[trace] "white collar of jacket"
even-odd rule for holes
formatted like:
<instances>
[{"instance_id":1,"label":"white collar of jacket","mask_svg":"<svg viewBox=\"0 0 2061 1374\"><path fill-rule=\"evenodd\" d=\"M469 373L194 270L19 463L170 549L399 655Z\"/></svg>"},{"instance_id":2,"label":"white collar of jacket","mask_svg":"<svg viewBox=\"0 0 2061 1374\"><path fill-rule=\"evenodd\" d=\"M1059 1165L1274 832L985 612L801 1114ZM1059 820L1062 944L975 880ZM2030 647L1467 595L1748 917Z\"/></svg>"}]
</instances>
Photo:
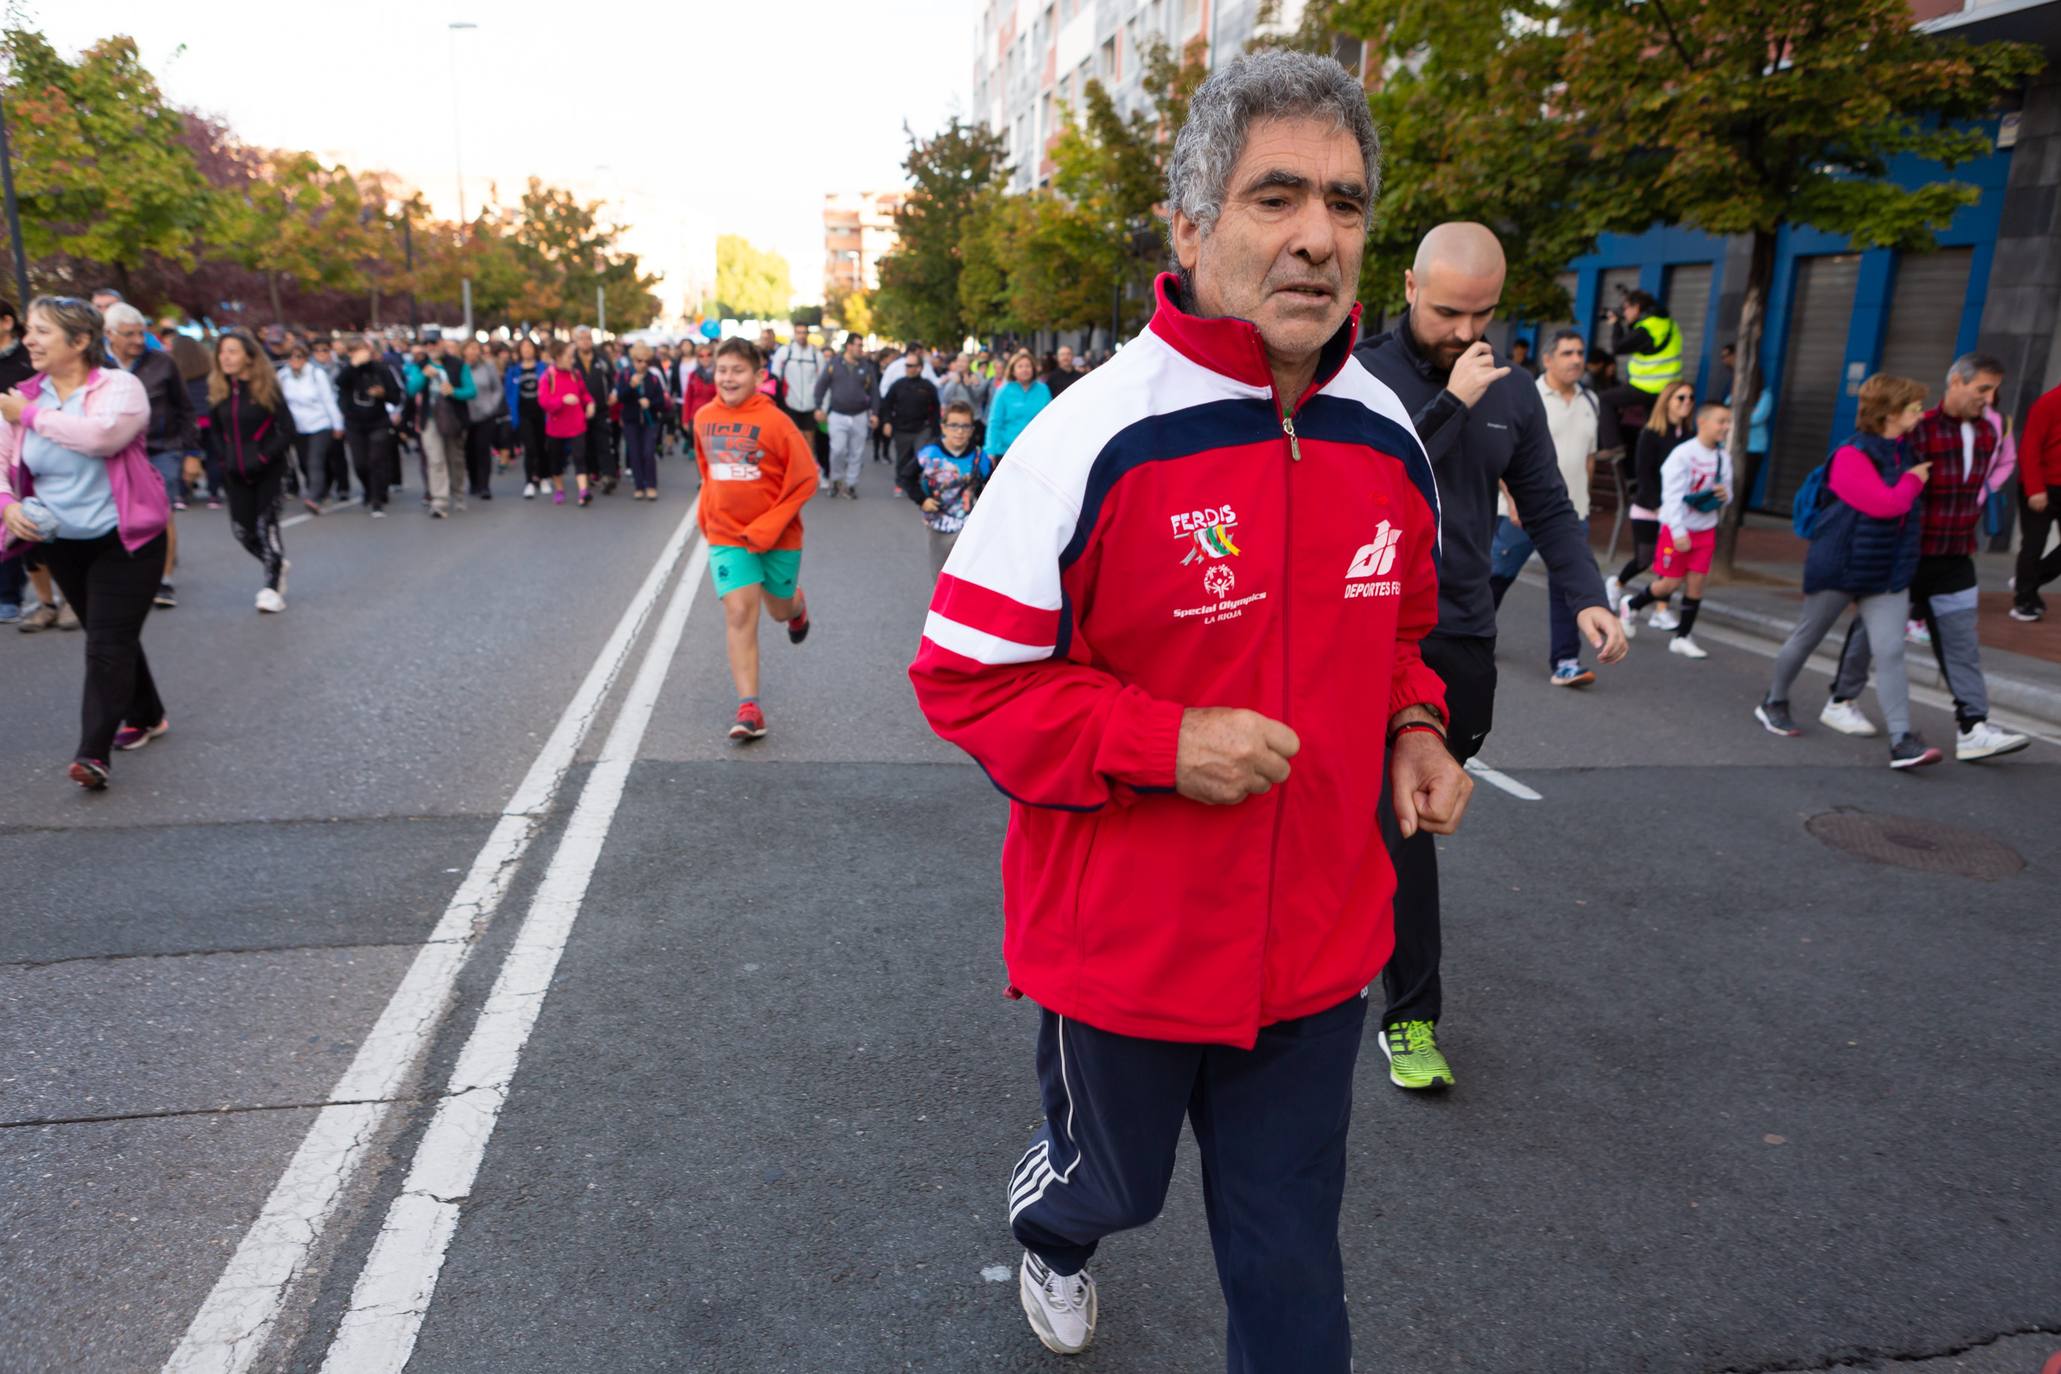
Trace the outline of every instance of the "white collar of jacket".
<instances>
[{"instance_id":1,"label":"white collar of jacket","mask_svg":"<svg viewBox=\"0 0 2061 1374\"><path fill-rule=\"evenodd\" d=\"M1200 317L1184 310L1178 300L1179 276L1166 271L1155 280L1156 309L1148 328L1175 350L1198 365L1243 384L1273 390L1273 375L1259 329L1252 321L1234 317ZM1317 372L1302 395L1294 399L1294 410L1338 375L1351 356L1361 316L1361 306L1355 302L1345 323L1321 348Z\"/></svg>"}]
</instances>

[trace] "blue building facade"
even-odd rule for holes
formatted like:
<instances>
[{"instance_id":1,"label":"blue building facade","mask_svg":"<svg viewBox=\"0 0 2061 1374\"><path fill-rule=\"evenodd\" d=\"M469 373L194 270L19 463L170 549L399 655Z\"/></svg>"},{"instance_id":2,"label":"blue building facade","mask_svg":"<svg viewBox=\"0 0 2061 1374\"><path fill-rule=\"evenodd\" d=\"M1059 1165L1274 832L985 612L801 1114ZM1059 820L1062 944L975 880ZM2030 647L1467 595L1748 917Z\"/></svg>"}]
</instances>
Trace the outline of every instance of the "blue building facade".
<instances>
[{"instance_id":1,"label":"blue building facade","mask_svg":"<svg viewBox=\"0 0 2061 1374\"><path fill-rule=\"evenodd\" d=\"M1777 509L1835 440L1853 429L1859 383L1875 371L1924 359L1938 366L1912 372L1937 392L1951 358L1978 347L2010 182L2013 148L1997 146L2004 122L1995 119L1985 126L1992 152L1950 170L1920 159L1901 157L1889 169L1896 183L1916 188L1948 177L1977 187L1980 197L1957 212L1930 254L1856 249L1845 236L1788 225L1779 230L1760 355L1763 382L1776 396L1775 441L1757 475L1751 505ZM1640 288L1662 300L1685 334L1685 372L1702 398L1728 383L1718 353L1733 335L1748 269L1749 243L1678 228L1656 228L1640 235L1604 234L1593 252L1570 263L1565 282L1573 299L1573 325L1594 343L1608 345L1608 313L1621 289Z\"/></svg>"}]
</instances>

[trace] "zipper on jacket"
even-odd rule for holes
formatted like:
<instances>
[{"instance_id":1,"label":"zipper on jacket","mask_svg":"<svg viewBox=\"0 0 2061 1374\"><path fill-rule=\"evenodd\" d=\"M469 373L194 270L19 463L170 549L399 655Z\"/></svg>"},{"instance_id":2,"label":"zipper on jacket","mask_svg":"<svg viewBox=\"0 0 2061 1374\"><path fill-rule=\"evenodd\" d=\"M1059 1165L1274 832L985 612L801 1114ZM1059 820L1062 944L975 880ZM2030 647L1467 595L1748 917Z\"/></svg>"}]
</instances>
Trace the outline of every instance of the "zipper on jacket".
<instances>
[{"instance_id":1,"label":"zipper on jacket","mask_svg":"<svg viewBox=\"0 0 2061 1374\"><path fill-rule=\"evenodd\" d=\"M1276 808L1269 849L1267 917L1262 944L1260 1003L1261 1016L1266 1015L1267 971L1275 922L1280 865L1279 850L1285 819L1287 793L1284 786L1275 790ZM1281 543L1281 626L1283 685L1280 722L1293 728L1291 705L1293 662L1290 635L1293 597L1292 578L1293 538L1283 537ZM1292 415L1285 407L1281 410L1283 431L1288 441L1292 466L1283 469L1284 531L1293 530L1293 467L1301 461Z\"/></svg>"}]
</instances>

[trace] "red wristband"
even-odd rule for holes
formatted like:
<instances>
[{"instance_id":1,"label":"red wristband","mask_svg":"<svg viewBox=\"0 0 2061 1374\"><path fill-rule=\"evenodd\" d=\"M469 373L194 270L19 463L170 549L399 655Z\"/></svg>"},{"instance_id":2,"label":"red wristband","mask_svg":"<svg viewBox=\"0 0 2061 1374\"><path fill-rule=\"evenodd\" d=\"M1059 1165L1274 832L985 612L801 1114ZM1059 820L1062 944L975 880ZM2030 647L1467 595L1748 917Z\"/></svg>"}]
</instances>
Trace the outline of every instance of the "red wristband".
<instances>
[{"instance_id":1,"label":"red wristband","mask_svg":"<svg viewBox=\"0 0 2061 1374\"><path fill-rule=\"evenodd\" d=\"M1446 733L1430 721L1417 720L1408 722L1394 729L1387 738L1391 748L1401 736L1409 732L1420 731L1432 733L1438 737L1442 743L1446 740Z\"/></svg>"}]
</instances>

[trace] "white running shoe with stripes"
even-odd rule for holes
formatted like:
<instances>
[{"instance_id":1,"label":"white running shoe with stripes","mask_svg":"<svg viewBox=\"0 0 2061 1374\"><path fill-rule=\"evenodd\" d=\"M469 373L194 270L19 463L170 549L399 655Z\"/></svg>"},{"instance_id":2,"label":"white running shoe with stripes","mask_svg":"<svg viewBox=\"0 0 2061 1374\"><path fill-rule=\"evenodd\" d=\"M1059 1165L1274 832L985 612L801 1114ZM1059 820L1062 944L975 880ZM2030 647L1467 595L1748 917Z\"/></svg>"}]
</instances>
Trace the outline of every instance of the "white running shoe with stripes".
<instances>
[{"instance_id":1,"label":"white running shoe with stripes","mask_svg":"<svg viewBox=\"0 0 2061 1374\"><path fill-rule=\"evenodd\" d=\"M1034 1332L1045 1348L1063 1356L1081 1353L1092 1342L1097 1316L1097 1295L1094 1281L1085 1269L1072 1276L1057 1275L1036 1256L1027 1250L1019 1270L1020 1302Z\"/></svg>"}]
</instances>

